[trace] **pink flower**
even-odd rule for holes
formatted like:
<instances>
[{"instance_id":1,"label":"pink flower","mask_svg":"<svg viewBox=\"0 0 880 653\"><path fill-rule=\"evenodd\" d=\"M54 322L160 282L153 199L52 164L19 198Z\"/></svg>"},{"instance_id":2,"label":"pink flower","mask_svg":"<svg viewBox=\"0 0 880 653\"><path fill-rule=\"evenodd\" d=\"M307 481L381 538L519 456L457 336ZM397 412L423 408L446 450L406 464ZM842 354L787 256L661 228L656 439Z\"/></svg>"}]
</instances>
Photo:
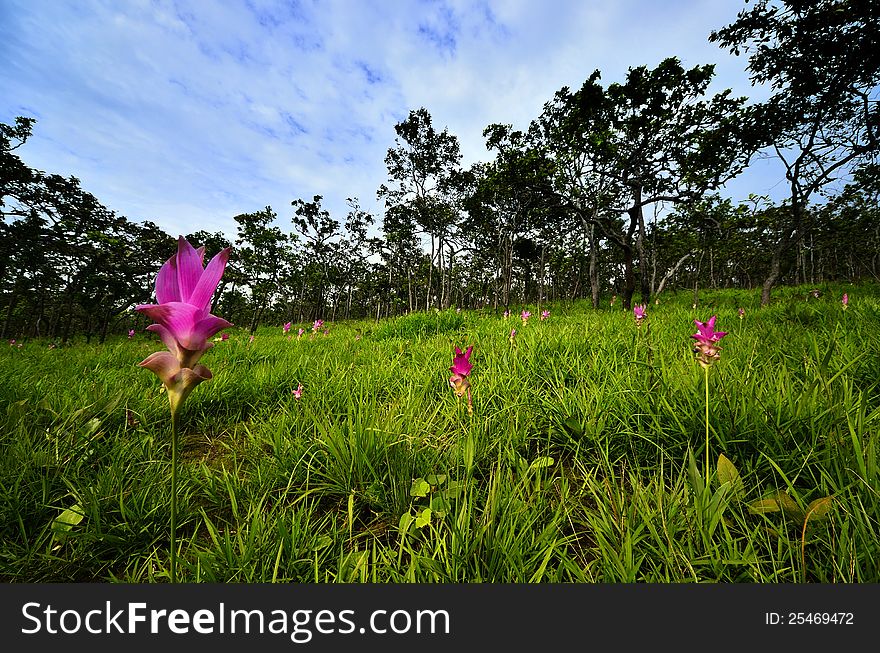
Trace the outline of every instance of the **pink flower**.
<instances>
[{"instance_id":1,"label":"pink flower","mask_svg":"<svg viewBox=\"0 0 880 653\"><path fill-rule=\"evenodd\" d=\"M473 366L469 359L472 353L473 346L469 346L464 354L459 347L455 347L455 354L452 365L449 369L452 373L449 382L456 395L460 397L466 395L468 403L468 412L472 414L473 411L469 377Z\"/></svg>"},{"instance_id":2,"label":"pink flower","mask_svg":"<svg viewBox=\"0 0 880 653\"><path fill-rule=\"evenodd\" d=\"M540 317L541 321L543 321L550 317L550 311L548 310L543 310Z\"/></svg>"},{"instance_id":3,"label":"pink flower","mask_svg":"<svg viewBox=\"0 0 880 653\"><path fill-rule=\"evenodd\" d=\"M221 341L225 341L229 339L229 334L225 332L221 334Z\"/></svg>"},{"instance_id":4,"label":"pink flower","mask_svg":"<svg viewBox=\"0 0 880 653\"><path fill-rule=\"evenodd\" d=\"M10 346L14 346L16 342L15 339L11 339L8 341Z\"/></svg>"},{"instance_id":5,"label":"pink flower","mask_svg":"<svg viewBox=\"0 0 880 653\"><path fill-rule=\"evenodd\" d=\"M641 326L643 320L645 320L647 316L646 313L646 304L636 305L633 308L634 316L637 326Z\"/></svg>"},{"instance_id":6,"label":"pink flower","mask_svg":"<svg viewBox=\"0 0 880 653\"><path fill-rule=\"evenodd\" d=\"M134 329L130 329L128 332L128 337L129 339L133 338L135 334L135 330Z\"/></svg>"},{"instance_id":7,"label":"pink flower","mask_svg":"<svg viewBox=\"0 0 880 653\"><path fill-rule=\"evenodd\" d=\"M292 393L297 400L301 399L303 390L303 388L302 383L298 384L298 388L292 391Z\"/></svg>"},{"instance_id":8,"label":"pink flower","mask_svg":"<svg viewBox=\"0 0 880 653\"><path fill-rule=\"evenodd\" d=\"M524 310L521 313L521 317L523 324L526 324L531 315L530 311Z\"/></svg>"},{"instance_id":9,"label":"pink flower","mask_svg":"<svg viewBox=\"0 0 880 653\"><path fill-rule=\"evenodd\" d=\"M510 315L510 311L509 310L505 310L503 314L503 318L506 319L508 319Z\"/></svg>"},{"instance_id":10,"label":"pink flower","mask_svg":"<svg viewBox=\"0 0 880 653\"><path fill-rule=\"evenodd\" d=\"M324 321L320 319L318 319L313 322L312 329L313 333L317 333L317 331L323 327Z\"/></svg>"},{"instance_id":11,"label":"pink flower","mask_svg":"<svg viewBox=\"0 0 880 653\"><path fill-rule=\"evenodd\" d=\"M509 336L509 341L513 344L515 340L516 332L517 334L516 329L512 329Z\"/></svg>"},{"instance_id":12,"label":"pink flower","mask_svg":"<svg viewBox=\"0 0 880 653\"><path fill-rule=\"evenodd\" d=\"M848 294L844 292L841 302L843 306L844 309L846 309L848 305Z\"/></svg>"},{"instance_id":13,"label":"pink flower","mask_svg":"<svg viewBox=\"0 0 880 653\"><path fill-rule=\"evenodd\" d=\"M304 333L305 332L303 328L299 328L297 334L300 339Z\"/></svg>"},{"instance_id":14,"label":"pink flower","mask_svg":"<svg viewBox=\"0 0 880 653\"><path fill-rule=\"evenodd\" d=\"M716 332L714 329L716 316L712 316L705 324L697 320L693 320L699 330L690 337L696 340L693 349L701 365L707 366L716 360L720 359L720 348L717 344L728 332Z\"/></svg>"},{"instance_id":15,"label":"pink flower","mask_svg":"<svg viewBox=\"0 0 880 653\"><path fill-rule=\"evenodd\" d=\"M223 249L203 268L204 248L195 249L180 235L178 242L178 252L160 268L155 284L157 304L136 305L135 310L143 313L155 322L146 329L158 333L169 351L155 352L139 364L153 372L160 378L168 391L172 412L176 411L196 385L212 376L210 370L197 362L212 345L207 339L222 329L232 327L231 323L210 313L211 300L225 269L232 248Z\"/></svg>"},{"instance_id":16,"label":"pink flower","mask_svg":"<svg viewBox=\"0 0 880 653\"><path fill-rule=\"evenodd\" d=\"M249 339L249 343L253 343L255 339L255 335L250 335Z\"/></svg>"},{"instance_id":17,"label":"pink flower","mask_svg":"<svg viewBox=\"0 0 880 653\"><path fill-rule=\"evenodd\" d=\"M738 310L738 316L741 321L744 318L745 314L745 312L743 308L741 306Z\"/></svg>"},{"instance_id":18,"label":"pink flower","mask_svg":"<svg viewBox=\"0 0 880 653\"><path fill-rule=\"evenodd\" d=\"M291 322L288 322L283 325L283 333L287 334L290 331L291 327Z\"/></svg>"}]
</instances>

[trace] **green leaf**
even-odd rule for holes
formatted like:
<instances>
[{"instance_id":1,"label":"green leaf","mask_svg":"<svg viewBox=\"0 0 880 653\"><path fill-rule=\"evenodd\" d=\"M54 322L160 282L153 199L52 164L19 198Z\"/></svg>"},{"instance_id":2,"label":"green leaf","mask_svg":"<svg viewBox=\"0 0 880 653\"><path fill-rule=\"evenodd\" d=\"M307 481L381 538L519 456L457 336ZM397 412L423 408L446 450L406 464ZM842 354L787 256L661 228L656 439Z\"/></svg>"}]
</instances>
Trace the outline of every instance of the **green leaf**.
<instances>
[{"instance_id":1,"label":"green leaf","mask_svg":"<svg viewBox=\"0 0 880 653\"><path fill-rule=\"evenodd\" d=\"M417 497L423 497L427 496L431 488L430 484L424 479L420 477L413 481L410 492L410 496Z\"/></svg>"},{"instance_id":2,"label":"green leaf","mask_svg":"<svg viewBox=\"0 0 880 653\"><path fill-rule=\"evenodd\" d=\"M401 515L398 526L399 531L401 535L405 534L409 531L410 527L415 519L410 512L406 512Z\"/></svg>"},{"instance_id":3,"label":"green leaf","mask_svg":"<svg viewBox=\"0 0 880 653\"><path fill-rule=\"evenodd\" d=\"M833 506L833 500L831 496L826 496L812 501L808 506L806 512L806 520L814 519L815 520L820 520L827 517Z\"/></svg>"},{"instance_id":4,"label":"green leaf","mask_svg":"<svg viewBox=\"0 0 880 653\"><path fill-rule=\"evenodd\" d=\"M729 484L730 489L734 497L739 498L744 494L744 485L736 467L725 455L719 454L717 466L717 477L720 485Z\"/></svg>"},{"instance_id":5,"label":"green leaf","mask_svg":"<svg viewBox=\"0 0 880 653\"><path fill-rule=\"evenodd\" d=\"M529 471L549 467L553 465L555 461L552 457L539 457L532 462L529 466Z\"/></svg>"},{"instance_id":6,"label":"green leaf","mask_svg":"<svg viewBox=\"0 0 880 653\"><path fill-rule=\"evenodd\" d=\"M430 523L432 511L430 507L423 509L420 513L415 519L415 524L417 528L422 528Z\"/></svg>"},{"instance_id":7,"label":"green leaf","mask_svg":"<svg viewBox=\"0 0 880 653\"><path fill-rule=\"evenodd\" d=\"M688 449L688 475L692 488L697 495L702 495L705 489L705 485L702 477L698 470L692 450Z\"/></svg>"},{"instance_id":8,"label":"green leaf","mask_svg":"<svg viewBox=\"0 0 880 653\"><path fill-rule=\"evenodd\" d=\"M56 518L52 521L52 530L58 535L64 535L83 520L84 514L78 503L65 510Z\"/></svg>"},{"instance_id":9,"label":"green leaf","mask_svg":"<svg viewBox=\"0 0 880 653\"><path fill-rule=\"evenodd\" d=\"M433 474L429 474L426 478L427 483L428 483L432 486L437 486L441 485L445 482L447 478L445 474L441 474L437 475Z\"/></svg>"},{"instance_id":10,"label":"green leaf","mask_svg":"<svg viewBox=\"0 0 880 653\"><path fill-rule=\"evenodd\" d=\"M776 512L780 512L780 506L775 498L765 498L753 502L747 505L750 511L756 514L763 514Z\"/></svg>"},{"instance_id":11,"label":"green leaf","mask_svg":"<svg viewBox=\"0 0 880 653\"><path fill-rule=\"evenodd\" d=\"M578 419L574 416L570 416L563 421L563 426L570 435L579 438L584 435L584 428Z\"/></svg>"},{"instance_id":12,"label":"green leaf","mask_svg":"<svg viewBox=\"0 0 880 653\"><path fill-rule=\"evenodd\" d=\"M463 482L452 480L447 485L444 492L447 498L452 499L457 498L461 493L465 486Z\"/></svg>"}]
</instances>

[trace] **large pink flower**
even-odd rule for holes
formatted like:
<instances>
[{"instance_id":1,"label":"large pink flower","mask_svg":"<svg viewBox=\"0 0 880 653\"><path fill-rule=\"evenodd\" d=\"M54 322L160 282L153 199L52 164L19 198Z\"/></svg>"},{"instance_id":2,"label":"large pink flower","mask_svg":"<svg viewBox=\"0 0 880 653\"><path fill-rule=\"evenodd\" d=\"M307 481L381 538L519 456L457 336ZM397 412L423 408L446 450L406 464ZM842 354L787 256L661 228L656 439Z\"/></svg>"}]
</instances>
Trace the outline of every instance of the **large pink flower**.
<instances>
[{"instance_id":1,"label":"large pink flower","mask_svg":"<svg viewBox=\"0 0 880 653\"><path fill-rule=\"evenodd\" d=\"M168 390L173 410L177 409L195 385L212 377L206 366L196 364L206 350L214 345L207 340L221 330L233 326L229 322L210 313L211 300L225 269L232 248L223 249L203 268L204 248L195 249L181 236L178 241L178 252L160 268L156 281L156 297L158 304L142 304L134 308L155 321L146 329L157 333L168 348L168 352L156 352L139 364L157 374Z\"/></svg>"}]
</instances>

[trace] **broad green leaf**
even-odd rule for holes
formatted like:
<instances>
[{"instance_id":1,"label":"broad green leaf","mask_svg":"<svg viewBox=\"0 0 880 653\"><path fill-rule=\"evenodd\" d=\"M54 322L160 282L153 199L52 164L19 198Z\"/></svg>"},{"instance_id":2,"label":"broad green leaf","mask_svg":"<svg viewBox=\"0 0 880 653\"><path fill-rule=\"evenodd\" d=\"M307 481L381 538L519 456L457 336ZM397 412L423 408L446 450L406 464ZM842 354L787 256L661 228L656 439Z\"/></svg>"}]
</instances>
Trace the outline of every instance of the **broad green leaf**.
<instances>
[{"instance_id":1,"label":"broad green leaf","mask_svg":"<svg viewBox=\"0 0 880 653\"><path fill-rule=\"evenodd\" d=\"M441 485L445 482L447 478L445 474L441 474L437 475L433 474L429 474L426 478L427 483L433 486L437 486Z\"/></svg>"},{"instance_id":2,"label":"broad green leaf","mask_svg":"<svg viewBox=\"0 0 880 653\"><path fill-rule=\"evenodd\" d=\"M733 497L740 498L744 493L744 485L736 467L724 454L719 454L717 466L717 477L720 485L729 484Z\"/></svg>"},{"instance_id":3,"label":"broad green leaf","mask_svg":"<svg viewBox=\"0 0 880 653\"><path fill-rule=\"evenodd\" d=\"M52 529L57 534L63 534L69 531L83 520L84 514L79 504L75 504L72 507L62 512L52 523Z\"/></svg>"},{"instance_id":4,"label":"broad green leaf","mask_svg":"<svg viewBox=\"0 0 880 653\"><path fill-rule=\"evenodd\" d=\"M739 478L739 474L734 464L723 454L719 454L717 466L717 473L719 484L728 483L735 483Z\"/></svg>"},{"instance_id":5,"label":"broad green leaf","mask_svg":"<svg viewBox=\"0 0 880 653\"><path fill-rule=\"evenodd\" d=\"M579 420L575 416L570 416L564 420L563 425L566 431L571 435L577 437L582 437L584 434L584 429Z\"/></svg>"},{"instance_id":6,"label":"broad green leaf","mask_svg":"<svg viewBox=\"0 0 880 653\"><path fill-rule=\"evenodd\" d=\"M776 499L771 497L758 500L748 504L748 507L751 512L758 514L763 514L776 512L780 512L780 507Z\"/></svg>"},{"instance_id":7,"label":"broad green leaf","mask_svg":"<svg viewBox=\"0 0 880 653\"><path fill-rule=\"evenodd\" d=\"M790 516L802 521L805 515L804 512L798 504L784 491L777 492L776 498L783 511Z\"/></svg>"},{"instance_id":8,"label":"broad green leaf","mask_svg":"<svg viewBox=\"0 0 880 653\"><path fill-rule=\"evenodd\" d=\"M423 497L427 496L431 488L430 484L424 478L418 478L413 481L410 492L410 496L419 497Z\"/></svg>"},{"instance_id":9,"label":"broad green leaf","mask_svg":"<svg viewBox=\"0 0 880 653\"><path fill-rule=\"evenodd\" d=\"M813 501L808 505L806 513L806 519L820 520L826 518L833 506L833 500L831 496L826 496Z\"/></svg>"},{"instance_id":10,"label":"broad green leaf","mask_svg":"<svg viewBox=\"0 0 880 653\"><path fill-rule=\"evenodd\" d=\"M447 485L444 491L447 498L453 499L458 497L461 493L465 486L463 482L452 480Z\"/></svg>"},{"instance_id":11,"label":"broad green leaf","mask_svg":"<svg viewBox=\"0 0 880 653\"><path fill-rule=\"evenodd\" d=\"M432 511L431 508L426 508L422 510L415 520L415 524L417 528L421 528L425 526L430 523Z\"/></svg>"},{"instance_id":12,"label":"broad green leaf","mask_svg":"<svg viewBox=\"0 0 880 653\"><path fill-rule=\"evenodd\" d=\"M406 534L415 518L413 516L410 512L406 512L401 515L398 526L400 534Z\"/></svg>"}]
</instances>

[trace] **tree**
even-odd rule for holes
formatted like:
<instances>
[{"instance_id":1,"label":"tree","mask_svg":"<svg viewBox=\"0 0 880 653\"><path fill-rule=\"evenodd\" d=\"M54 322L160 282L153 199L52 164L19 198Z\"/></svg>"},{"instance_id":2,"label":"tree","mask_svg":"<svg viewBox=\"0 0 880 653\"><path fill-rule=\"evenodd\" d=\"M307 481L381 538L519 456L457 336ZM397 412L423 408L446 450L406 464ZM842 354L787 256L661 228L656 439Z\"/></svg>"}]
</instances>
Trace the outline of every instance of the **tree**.
<instances>
[{"instance_id":1,"label":"tree","mask_svg":"<svg viewBox=\"0 0 880 653\"><path fill-rule=\"evenodd\" d=\"M456 203L457 187L460 182L460 146L457 138L445 129L439 133L433 126L431 117L426 108L411 111L406 119L395 126L396 135L395 146L389 149L385 159L390 185L382 184L377 192L377 198L384 199L386 212L391 214L391 219L400 226L410 223L419 227L430 239L430 264L424 307L429 309L433 288L433 271L435 259L442 274L444 267L444 250L458 216ZM417 231L413 226L405 229L399 227L394 230L400 233ZM441 291L438 295L438 302L442 302L443 279L441 279Z\"/></svg>"},{"instance_id":2,"label":"tree","mask_svg":"<svg viewBox=\"0 0 880 653\"><path fill-rule=\"evenodd\" d=\"M710 34L709 39L737 55L748 53L748 69L753 84L767 84L774 93L764 106L770 146L784 168L789 188L788 219L774 248L771 266L762 286L761 305L769 304L772 289L791 263L791 253L802 240L807 207L811 198L852 167L875 156L879 148L880 113L877 104L877 89L880 78L880 5L874 0L759 0L749 9L740 11L735 22Z\"/></svg>"}]
</instances>

